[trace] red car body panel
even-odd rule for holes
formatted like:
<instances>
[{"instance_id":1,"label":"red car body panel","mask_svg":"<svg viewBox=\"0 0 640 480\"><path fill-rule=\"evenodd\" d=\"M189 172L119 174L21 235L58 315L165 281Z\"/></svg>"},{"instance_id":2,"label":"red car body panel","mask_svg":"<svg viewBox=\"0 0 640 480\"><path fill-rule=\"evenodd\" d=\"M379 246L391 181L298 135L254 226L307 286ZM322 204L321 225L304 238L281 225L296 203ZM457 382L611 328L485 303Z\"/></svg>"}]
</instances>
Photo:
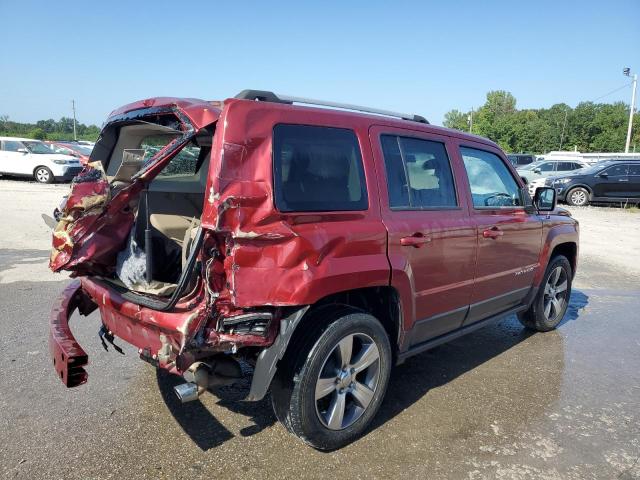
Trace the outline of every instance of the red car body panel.
<instances>
[{"instance_id":1,"label":"red car body panel","mask_svg":"<svg viewBox=\"0 0 640 480\"><path fill-rule=\"evenodd\" d=\"M82 164L88 163L90 157L77 149L73 143L62 143L54 141L46 141L47 144L57 147L66 149L72 151L77 158L79 159Z\"/></svg>"},{"instance_id":2,"label":"red car body panel","mask_svg":"<svg viewBox=\"0 0 640 480\"><path fill-rule=\"evenodd\" d=\"M224 260L229 286L221 295L240 308L268 305L278 306L311 304L331 293L370 286L389 285L389 266L386 254L386 230L380 219L375 171L367 136L368 122L363 120L358 125L342 115L324 110L308 109L295 110L275 105L229 99L220 119L212 151L223 152L220 160L211 163L202 222L203 227L219 233L225 237L229 253ZM273 126L282 122L353 128L361 145L368 191L369 207L364 212L282 213L277 211L273 202L272 180L271 141Z\"/></svg>"},{"instance_id":3,"label":"red car body panel","mask_svg":"<svg viewBox=\"0 0 640 480\"><path fill-rule=\"evenodd\" d=\"M223 333L216 329L216 320L261 308L270 308L279 320L279 307L309 306L330 295L368 287L392 287L398 292L401 323L399 337L403 349L411 347L404 337L419 321L429 319L431 336L443 332L455 322L462 324L470 305L511 290L539 284L545 264L555 244L576 241L576 222L554 215L551 224L521 210L474 211L463 161L457 147L462 144L499 154L522 187L522 182L497 146L488 140L430 125L332 110L232 99L220 103L191 99L155 98L129 104L112 112L110 120L147 108L172 108L182 117L185 130L196 131L216 123L201 223L205 235L199 258L210 274L200 276L197 287L170 311L163 312L135 304L93 277L112 272L115 256L123 248L134 220L132 205L146 181L153 178L176 152L167 147L157 154L140 177L96 209L84 208L86 200L104 193L104 178L97 175L93 181L75 182L64 213L71 219L65 226L66 242L55 239L50 268L84 275L81 291L77 282L54 309L52 320L52 355L78 359L77 366L87 359L69 332L66 314L75 301L98 305L104 326L165 368L182 373L195 359L190 347L200 332L198 348L206 352L235 352L239 347L269 347L278 333L278 323L273 321L266 336ZM360 144L369 205L365 211L285 213L277 210L274 202L272 160L272 131L279 122L352 129ZM383 131L445 142L455 178L459 208L429 212L394 211L389 209L383 156L377 138ZM425 235L431 240L424 248L402 245L402 237ZM85 371L70 372L63 362L62 375L79 379L65 382L70 387L87 381ZM505 231L501 239L482 238L483 231L497 225ZM81 175L95 175L90 164ZM205 257L214 249L218 256Z\"/></svg>"},{"instance_id":4,"label":"red car body panel","mask_svg":"<svg viewBox=\"0 0 640 480\"><path fill-rule=\"evenodd\" d=\"M88 362L88 356L75 339L68 325L68 320L72 313L82 305L86 305L83 311L88 314L90 308L82 301L86 299L81 289L80 280L73 280L65 289L62 294L53 305L50 318L49 341L50 354L55 369L63 384L68 387L73 387L86 383L88 375L84 368Z\"/></svg>"}]
</instances>

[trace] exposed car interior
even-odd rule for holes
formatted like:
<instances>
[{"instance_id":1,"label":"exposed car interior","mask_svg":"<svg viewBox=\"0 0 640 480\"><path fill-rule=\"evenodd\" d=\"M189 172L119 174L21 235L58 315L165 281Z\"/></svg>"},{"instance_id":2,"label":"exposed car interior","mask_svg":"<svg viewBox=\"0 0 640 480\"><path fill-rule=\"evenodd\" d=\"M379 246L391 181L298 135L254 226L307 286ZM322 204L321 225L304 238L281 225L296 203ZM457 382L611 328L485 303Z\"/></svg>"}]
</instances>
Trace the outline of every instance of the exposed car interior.
<instances>
[{"instance_id":1,"label":"exposed car interior","mask_svg":"<svg viewBox=\"0 0 640 480\"><path fill-rule=\"evenodd\" d=\"M213 132L208 130L201 132L176 154L140 195L136 212L136 218L126 249L118 254L117 277L110 280L136 292L167 296L174 292L185 266L200 224L204 198ZM183 133L169 126L147 123L137 123L120 127L109 161L106 166L106 173L114 193L130 183L132 176L158 152ZM150 277L147 271L147 256L151 256L150 266L152 271Z\"/></svg>"}]
</instances>

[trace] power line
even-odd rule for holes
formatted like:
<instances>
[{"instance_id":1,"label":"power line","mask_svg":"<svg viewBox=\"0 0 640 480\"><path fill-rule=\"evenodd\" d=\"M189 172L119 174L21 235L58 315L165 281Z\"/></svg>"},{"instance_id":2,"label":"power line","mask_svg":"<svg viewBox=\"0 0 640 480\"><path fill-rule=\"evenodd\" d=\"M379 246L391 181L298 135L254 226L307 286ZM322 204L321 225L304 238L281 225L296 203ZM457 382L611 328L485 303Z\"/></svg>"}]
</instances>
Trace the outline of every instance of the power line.
<instances>
[{"instance_id":1,"label":"power line","mask_svg":"<svg viewBox=\"0 0 640 480\"><path fill-rule=\"evenodd\" d=\"M596 101L608 96L630 86L631 84L632 83L627 83L603 95L592 100L592 102L596 102Z\"/></svg>"}]
</instances>

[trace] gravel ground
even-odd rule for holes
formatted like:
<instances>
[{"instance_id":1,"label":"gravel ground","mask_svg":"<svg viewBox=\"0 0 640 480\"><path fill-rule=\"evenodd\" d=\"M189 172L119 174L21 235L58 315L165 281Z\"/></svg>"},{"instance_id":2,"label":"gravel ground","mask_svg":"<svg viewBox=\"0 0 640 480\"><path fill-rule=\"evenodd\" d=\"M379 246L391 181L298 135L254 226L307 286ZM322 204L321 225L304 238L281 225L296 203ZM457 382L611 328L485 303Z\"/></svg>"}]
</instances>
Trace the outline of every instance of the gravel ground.
<instances>
[{"instance_id":1,"label":"gravel ground","mask_svg":"<svg viewBox=\"0 0 640 480\"><path fill-rule=\"evenodd\" d=\"M71 478L324 478L331 476L358 478L507 479L640 479L640 335L638 330L640 215L609 208L570 209L581 224L580 264L567 317L557 330L542 335L525 332L514 317L413 358L394 370L388 393L371 432L353 444L333 453L321 453L304 446L275 421L268 399L258 403L236 402L242 387L204 395L201 401L179 406L171 388L178 381L139 361L135 351L125 345L125 356L103 351L97 339L98 316L74 317L73 331L90 356L88 384L68 391L55 376L48 354L47 321L50 305L66 283L65 276L51 274L46 267L50 234L39 215L51 212L68 187L63 185L39 185L31 182L0 180L0 201L3 208L3 234L0 246L0 347L4 360L0 375L0 477L32 479Z\"/></svg>"}]
</instances>

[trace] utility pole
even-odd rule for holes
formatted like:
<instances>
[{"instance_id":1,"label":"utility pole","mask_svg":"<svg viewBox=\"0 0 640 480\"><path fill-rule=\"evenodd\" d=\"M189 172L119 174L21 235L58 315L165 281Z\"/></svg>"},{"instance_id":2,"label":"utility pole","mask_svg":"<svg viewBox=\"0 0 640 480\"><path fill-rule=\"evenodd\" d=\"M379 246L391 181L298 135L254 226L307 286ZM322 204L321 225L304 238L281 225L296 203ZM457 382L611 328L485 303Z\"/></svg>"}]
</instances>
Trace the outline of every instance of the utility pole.
<instances>
[{"instance_id":1,"label":"utility pole","mask_svg":"<svg viewBox=\"0 0 640 480\"><path fill-rule=\"evenodd\" d=\"M565 111L563 126L560 139L560 145L559 150L562 151L562 149L564 134L567 120L568 108Z\"/></svg>"},{"instance_id":2,"label":"utility pole","mask_svg":"<svg viewBox=\"0 0 640 480\"><path fill-rule=\"evenodd\" d=\"M75 104L75 100L72 100L73 120L73 127L74 141L77 141L76 126L76 117Z\"/></svg>"},{"instance_id":3,"label":"utility pole","mask_svg":"<svg viewBox=\"0 0 640 480\"><path fill-rule=\"evenodd\" d=\"M473 115L474 111L472 106L470 114L468 115L469 131L471 133L472 133L473 123Z\"/></svg>"},{"instance_id":4,"label":"utility pole","mask_svg":"<svg viewBox=\"0 0 640 480\"><path fill-rule=\"evenodd\" d=\"M629 118L627 134L625 148L625 153L629 153L630 142L631 138L633 119L635 108L636 89L637 85L637 79L638 75L634 73L632 84L632 93L630 109L630 114ZM623 69L623 74L631 78L630 68L628 67Z\"/></svg>"}]
</instances>

